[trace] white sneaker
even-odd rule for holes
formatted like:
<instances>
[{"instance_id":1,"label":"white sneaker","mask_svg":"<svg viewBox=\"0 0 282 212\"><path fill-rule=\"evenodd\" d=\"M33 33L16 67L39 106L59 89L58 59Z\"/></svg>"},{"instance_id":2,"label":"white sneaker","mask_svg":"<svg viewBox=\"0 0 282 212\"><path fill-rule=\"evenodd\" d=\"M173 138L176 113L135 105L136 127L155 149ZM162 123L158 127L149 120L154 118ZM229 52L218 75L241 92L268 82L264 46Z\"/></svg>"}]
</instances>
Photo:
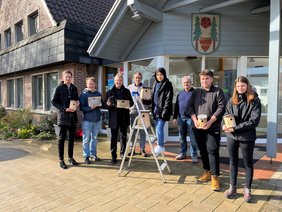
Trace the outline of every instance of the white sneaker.
<instances>
[{"instance_id":1,"label":"white sneaker","mask_svg":"<svg viewBox=\"0 0 282 212\"><path fill-rule=\"evenodd\" d=\"M157 156L165 151L165 148L158 145L154 148L154 152Z\"/></svg>"},{"instance_id":2,"label":"white sneaker","mask_svg":"<svg viewBox=\"0 0 282 212\"><path fill-rule=\"evenodd\" d=\"M198 159L197 156L191 156L192 160L192 163L198 163Z\"/></svg>"},{"instance_id":3,"label":"white sneaker","mask_svg":"<svg viewBox=\"0 0 282 212\"><path fill-rule=\"evenodd\" d=\"M150 137L150 142L153 143L156 141L157 141L157 137Z\"/></svg>"}]
</instances>

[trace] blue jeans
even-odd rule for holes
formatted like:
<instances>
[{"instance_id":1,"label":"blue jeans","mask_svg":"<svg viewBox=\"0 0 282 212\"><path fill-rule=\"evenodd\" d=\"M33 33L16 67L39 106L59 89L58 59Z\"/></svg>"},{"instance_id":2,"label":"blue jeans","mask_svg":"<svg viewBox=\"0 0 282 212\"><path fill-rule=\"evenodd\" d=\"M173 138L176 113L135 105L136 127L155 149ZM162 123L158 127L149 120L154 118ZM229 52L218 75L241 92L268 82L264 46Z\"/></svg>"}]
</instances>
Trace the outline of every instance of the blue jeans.
<instances>
[{"instance_id":1,"label":"blue jeans","mask_svg":"<svg viewBox=\"0 0 282 212\"><path fill-rule=\"evenodd\" d=\"M192 128L193 124L191 119L183 119L179 118L178 120L179 132L179 138L181 145L181 154L186 155L187 149L187 141L186 137L188 132L190 139L190 155L196 157L197 155L197 149L198 149L196 140Z\"/></svg>"},{"instance_id":2,"label":"blue jeans","mask_svg":"<svg viewBox=\"0 0 282 212\"><path fill-rule=\"evenodd\" d=\"M141 129L139 130L140 140L140 147L141 149L145 149L146 137L145 131ZM132 126L135 119L138 115L139 114L130 114L130 118L131 126ZM134 132L132 136L131 142L131 146L132 148L133 144L136 134L137 130L134 130Z\"/></svg>"},{"instance_id":3,"label":"blue jeans","mask_svg":"<svg viewBox=\"0 0 282 212\"><path fill-rule=\"evenodd\" d=\"M97 136L101 125L101 121L96 122L84 121L82 122L83 138L83 156L84 158L92 156L95 156L97 153Z\"/></svg>"},{"instance_id":4,"label":"blue jeans","mask_svg":"<svg viewBox=\"0 0 282 212\"><path fill-rule=\"evenodd\" d=\"M165 121L161 119L157 119L156 121L155 119L156 133L158 140L158 145L162 147L164 147L164 126L166 122L167 121Z\"/></svg>"}]
</instances>

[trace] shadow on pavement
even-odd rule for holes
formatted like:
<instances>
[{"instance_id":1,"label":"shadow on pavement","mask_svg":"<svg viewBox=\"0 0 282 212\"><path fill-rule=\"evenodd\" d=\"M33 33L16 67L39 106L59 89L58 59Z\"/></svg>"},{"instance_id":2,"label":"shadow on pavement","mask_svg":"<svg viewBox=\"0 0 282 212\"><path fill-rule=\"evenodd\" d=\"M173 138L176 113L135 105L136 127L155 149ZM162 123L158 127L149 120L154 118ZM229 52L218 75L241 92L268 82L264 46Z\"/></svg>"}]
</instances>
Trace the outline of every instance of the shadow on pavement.
<instances>
[{"instance_id":1,"label":"shadow on pavement","mask_svg":"<svg viewBox=\"0 0 282 212\"><path fill-rule=\"evenodd\" d=\"M24 157L29 154L30 154L29 152L24 150L13 148L5 148L1 147L0 150L0 162L5 161L17 159L23 157Z\"/></svg>"}]
</instances>

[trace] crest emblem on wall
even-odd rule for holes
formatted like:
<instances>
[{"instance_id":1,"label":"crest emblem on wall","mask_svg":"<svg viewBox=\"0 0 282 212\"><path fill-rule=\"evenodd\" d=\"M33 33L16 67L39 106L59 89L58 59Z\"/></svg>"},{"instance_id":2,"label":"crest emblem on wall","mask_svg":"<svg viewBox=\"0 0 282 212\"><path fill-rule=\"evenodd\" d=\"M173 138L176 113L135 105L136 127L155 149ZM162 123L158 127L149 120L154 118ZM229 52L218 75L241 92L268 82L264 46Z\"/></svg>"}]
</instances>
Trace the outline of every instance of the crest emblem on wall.
<instances>
[{"instance_id":1,"label":"crest emblem on wall","mask_svg":"<svg viewBox=\"0 0 282 212\"><path fill-rule=\"evenodd\" d=\"M220 17L219 15L211 14L192 14L192 45L194 49L198 52L202 54L209 54L213 52L217 49L219 42L219 33L220 21Z\"/></svg>"}]
</instances>

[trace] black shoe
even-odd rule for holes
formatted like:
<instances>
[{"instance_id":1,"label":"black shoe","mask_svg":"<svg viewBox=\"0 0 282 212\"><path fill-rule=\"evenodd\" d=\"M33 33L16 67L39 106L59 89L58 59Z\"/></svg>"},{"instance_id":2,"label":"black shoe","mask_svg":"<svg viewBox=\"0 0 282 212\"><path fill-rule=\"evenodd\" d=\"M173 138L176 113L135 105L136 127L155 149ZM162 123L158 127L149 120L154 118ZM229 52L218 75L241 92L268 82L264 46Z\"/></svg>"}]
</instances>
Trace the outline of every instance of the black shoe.
<instances>
[{"instance_id":1,"label":"black shoe","mask_svg":"<svg viewBox=\"0 0 282 212\"><path fill-rule=\"evenodd\" d=\"M143 157L147 157L147 155L145 149L141 149L140 153Z\"/></svg>"},{"instance_id":2,"label":"black shoe","mask_svg":"<svg viewBox=\"0 0 282 212\"><path fill-rule=\"evenodd\" d=\"M63 169L67 169L67 166L63 160L61 160L60 163L60 167Z\"/></svg>"},{"instance_id":3,"label":"black shoe","mask_svg":"<svg viewBox=\"0 0 282 212\"><path fill-rule=\"evenodd\" d=\"M127 157L125 156L123 155L125 154L120 154L121 159L123 159L123 157L125 157L125 161L127 161Z\"/></svg>"},{"instance_id":4,"label":"black shoe","mask_svg":"<svg viewBox=\"0 0 282 212\"><path fill-rule=\"evenodd\" d=\"M85 160L85 164L90 164L90 162L89 157L86 157Z\"/></svg>"},{"instance_id":5,"label":"black shoe","mask_svg":"<svg viewBox=\"0 0 282 212\"><path fill-rule=\"evenodd\" d=\"M131 149L127 156L130 157L131 155ZM135 149L133 152L133 157L135 154Z\"/></svg>"},{"instance_id":6,"label":"black shoe","mask_svg":"<svg viewBox=\"0 0 282 212\"><path fill-rule=\"evenodd\" d=\"M69 158L69 161L70 165L76 166L80 164L74 160L76 159L72 158Z\"/></svg>"},{"instance_id":7,"label":"black shoe","mask_svg":"<svg viewBox=\"0 0 282 212\"><path fill-rule=\"evenodd\" d=\"M112 158L111 161L112 164L116 164L117 163L117 159L116 158Z\"/></svg>"}]
</instances>

